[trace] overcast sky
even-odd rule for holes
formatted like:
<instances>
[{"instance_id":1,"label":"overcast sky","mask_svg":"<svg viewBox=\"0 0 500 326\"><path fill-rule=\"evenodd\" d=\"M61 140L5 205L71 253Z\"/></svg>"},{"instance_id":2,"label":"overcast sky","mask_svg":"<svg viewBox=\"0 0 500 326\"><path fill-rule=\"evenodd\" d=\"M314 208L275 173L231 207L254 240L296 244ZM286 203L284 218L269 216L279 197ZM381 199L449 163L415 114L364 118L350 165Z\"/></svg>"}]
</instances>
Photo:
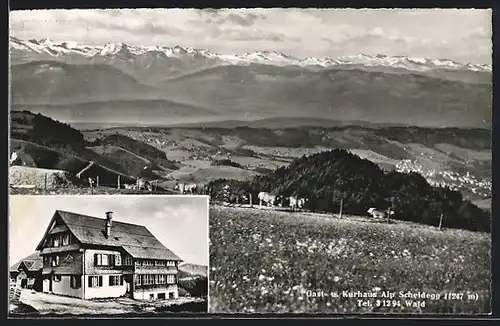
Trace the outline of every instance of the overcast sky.
<instances>
[{"instance_id":1,"label":"overcast sky","mask_svg":"<svg viewBox=\"0 0 500 326\"><path fill-rule=\"evenodd\" d=\"M466 63L491 63L491 10L446 9L278 9L228 9L224 10L170 9L90 10L46 10L16 11L10 13L12 35L21 38L49 38L55 41L75 41L96 45L121 42L137 45L179 45L206 49L219 53L242 53L260 50L277 51L299 57L333 57L362 53L372 55L379 54L451 59Z\"/></svg>"},{"instance_id":2,"label":"overcast sky","mask_svg":"<svg viewBox=\"0 0 500 326\"><path fill-rule=\"evenodd\" d=\"M54 212L58 209L103 218L106 211L114 211L113 220L143 225L165 245L186 262L208 266L208 202L206 197L194 196L185 197L171 196L129 196L10 196L9 243L9 266L34 252L36 247L41 240Z\"/></svg>"}]
</instances>

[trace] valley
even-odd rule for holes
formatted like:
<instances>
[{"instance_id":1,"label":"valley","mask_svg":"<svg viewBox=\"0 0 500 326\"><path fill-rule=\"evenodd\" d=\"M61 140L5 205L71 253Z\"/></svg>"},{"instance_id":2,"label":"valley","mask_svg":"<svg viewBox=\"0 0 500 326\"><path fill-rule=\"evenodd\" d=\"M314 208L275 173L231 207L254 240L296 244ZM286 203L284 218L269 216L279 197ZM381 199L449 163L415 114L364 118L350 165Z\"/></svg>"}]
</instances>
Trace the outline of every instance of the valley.
<instances>
[{"instance_id":1,"label":"valley","mask_svg":"<svg viewBox=\"0 0 500 326\"><path fill-rule=\"evenodd\" d=\"M82 134L84 145L66 144L54 144L44 147L27 140L20 140L31 127L17 120L12 131L11 152L24 153L23 161L40 168L70 170L73 174L85 166L85 162L92 160L113 171L112 175L121 174L124 182L131 182L139 176L157 180L163 189L171 191L176 182L205 183L219 179L251 180L255 176L262 175L289 164L295 159L336 148L345 149L358 156L372 161L386 171L415 172L423 175L430 184L447 186L461 192L466 199L483 200L491 197L491 165L490 132L482 129L439 129L393 126L359 126L275 128L245 127L206 127L202 125L186 127L138 127L86 128L74 131ZM66 153L70 147L81 162L72 167ZM113 183L117 176L111 176L106 179ZM60 159L52 158L56 152ZM98 170L90 174L100 174Z\"/></svg>"}]
</instances>

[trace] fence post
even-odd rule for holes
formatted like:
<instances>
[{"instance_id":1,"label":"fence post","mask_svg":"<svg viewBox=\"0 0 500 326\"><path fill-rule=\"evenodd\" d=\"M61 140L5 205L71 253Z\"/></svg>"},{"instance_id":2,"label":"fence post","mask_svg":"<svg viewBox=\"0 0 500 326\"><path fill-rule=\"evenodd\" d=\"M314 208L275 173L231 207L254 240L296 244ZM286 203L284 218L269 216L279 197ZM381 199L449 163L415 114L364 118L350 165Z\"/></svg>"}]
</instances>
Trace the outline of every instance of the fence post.
<instances>
[{"instance_id":1,"label":"fence post","mask_svg":"<svg viewBox=\"0 0 500 326\"><path fill-rule=\"evenodd\" d=\"M47 191L47 173L45 173L44 176L44 190Z\"/></svg>"},{"instance_id":2,"label":"fence post","mask_svg":"<svg viewBox=\"0 0 500 326\"><path fill-rule=\"evenodd\" d=\"M442 224L444 215L443 212L440 216L439 227L440 232L442 229Z\"/></svg>"},{"instance_id":3,"label":"fence post","mask_svg":"<svg viewBox=\"0 0 500 326\"><path fill-rule=\"evenodd\" d=\"M118 175L117 180L117 188L120 189L121 188L120 185L120 175Z\"/></svg>"},{"instance_id":4,"label":"fence post","mask_svg":"<svg viewBox=\"0 0 500 326\"><path fill-rule=\"evenodd\" d=\"M253 208L252 194L250 193L249 195L250 207Z\"/></svg>"},{"instance_id":5,"label":"fence post","mask_svg":"<svg viewBox=\"0 0 500 326\"><path fill-rule=\"evenodd\" d=\"M96 187L99 187L99 176L97 176L96 179Z\"/></svg>"},{"instance_id":6,"label":"fence post","mask_svg":"<svg viewBox=\"0 0 500 326\"><path fill-rule=\"evenodd\" d=\"M343 199L341 199L340 205L339 218L342 218L343 202Z\"/></svg>"}]
</instances>

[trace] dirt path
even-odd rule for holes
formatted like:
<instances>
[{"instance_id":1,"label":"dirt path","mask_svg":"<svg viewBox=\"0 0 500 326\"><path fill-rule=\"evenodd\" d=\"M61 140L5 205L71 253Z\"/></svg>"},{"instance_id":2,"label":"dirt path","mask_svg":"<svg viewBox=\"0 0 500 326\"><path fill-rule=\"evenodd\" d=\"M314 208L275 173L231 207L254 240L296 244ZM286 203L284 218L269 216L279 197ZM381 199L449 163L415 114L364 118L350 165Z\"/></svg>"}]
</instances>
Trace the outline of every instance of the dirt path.
<instances>
[{"instance_id":1,"label":"dirt path","mask_svg":"<svg viewBox=\"0 0 500 326\"><path fill-rule=\"evenodd\" d=\"M42 314L47 313L74 314L112 314L132 312L135 311L131 308L116 302L97 302L48 294L24 290L21 295L20 301L31 306L37 310Z\"/></svg>"},{"instance_id":2,"label":"dirt path","mask_svg":"<svg viewBox=\"0 0 500 326\"><path fill-rule=\"evenodd\" d=\"M49 294L31 291L32 290L23 290L20 299L21 302L30 306L37 310L41 314L78 314L91 315L104 314L108 315L115 314L122 314L142 312L154 312L158 308L177 304L181 304L198 300L195 298L180 298L175 300L159 301L147 301L135 300L128 298L100 299L90 300L86 300Z\"/></svg>"}]
</instances>

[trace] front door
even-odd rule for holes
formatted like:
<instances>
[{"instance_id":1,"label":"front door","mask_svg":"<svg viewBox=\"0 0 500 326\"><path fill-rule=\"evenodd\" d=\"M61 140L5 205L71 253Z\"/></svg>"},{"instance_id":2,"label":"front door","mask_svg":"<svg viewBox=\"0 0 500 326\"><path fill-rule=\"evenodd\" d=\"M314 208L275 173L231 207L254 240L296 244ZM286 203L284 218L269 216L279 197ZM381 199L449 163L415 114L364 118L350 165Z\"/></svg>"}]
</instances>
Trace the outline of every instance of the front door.
<instances>
[{"instance_id":1,"label":"front door","mask_svg":"<svg viewBox=\"0 0 500 326\"><path fill-rule=\"evenodd\" d=\"M127 289L126 293L131 297L133 298L133 275L131 274L127 274L125 275L124 276L124 280L126 284L126 289Z\"/></svg>"}]
</instances>

